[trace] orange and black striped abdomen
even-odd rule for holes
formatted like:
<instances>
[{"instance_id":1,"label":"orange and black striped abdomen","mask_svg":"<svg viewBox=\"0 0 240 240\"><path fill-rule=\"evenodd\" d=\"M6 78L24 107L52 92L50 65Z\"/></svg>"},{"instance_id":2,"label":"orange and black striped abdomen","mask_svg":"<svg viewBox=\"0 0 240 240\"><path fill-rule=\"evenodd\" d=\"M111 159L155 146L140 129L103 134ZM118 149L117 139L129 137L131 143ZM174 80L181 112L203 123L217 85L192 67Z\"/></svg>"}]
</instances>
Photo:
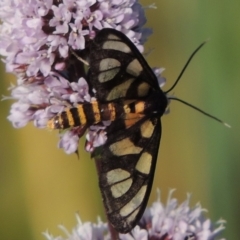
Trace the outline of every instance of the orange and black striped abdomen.
<instances>
[{"instance_id":1,"label":"orange and black striped abdomen","mask_svg":"<svg viewBox=\"0 0 240 240\"><path fill-rule=\"evenodd\" d=\"M52 119L48 121L48 127L52 129L65 129L71 127L83 126L88 125L88 126L99 123L99 122L109 120L114 121L116 117L117 112L121 109L124 110L118 106L114 103L105 104L101 104L96 101L93 102L89 103L78 104L77 107L70 108L66 108L65 111L59 114ZM117 107L118 111L116 109Z\"/></svg>"},{"instance_id":2,"label":"orange and black striped abdomen","mask_svg":"<svg viewBox=\"0 0 240 240\"><path fill-rule=\"evenodd\" d=\"M56 116L48 122L48 127L52 129L64 129L72 127L83 126L87 125L90 126L98 123L104 121L114 121L120 118L125 119L126 115L129 122L129 118L134 118L136 113L144 114L145 108L146 105L144 101L139 101L128 103L129 104L124 103L120 103L112 102L103 104L96 101L89 103L80 104L73 108L68 108L64 111ZM129 123L125 124L129 126Z\"/></svg>"}]
</instances>

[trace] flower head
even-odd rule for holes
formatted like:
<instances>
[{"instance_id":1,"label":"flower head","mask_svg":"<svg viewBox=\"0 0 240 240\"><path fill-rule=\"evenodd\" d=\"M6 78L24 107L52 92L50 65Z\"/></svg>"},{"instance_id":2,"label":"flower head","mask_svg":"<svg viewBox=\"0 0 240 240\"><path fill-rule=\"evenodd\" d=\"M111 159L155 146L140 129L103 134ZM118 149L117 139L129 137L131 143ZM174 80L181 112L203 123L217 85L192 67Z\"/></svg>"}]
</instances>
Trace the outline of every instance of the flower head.
<instances>
[{"instance_id":1,"label":"flower head","mask_svg":"<svg viewBox=\"0 0 240 240\"><path fill-rule=\"evenodd\" d=\"M160 193L157 201L153 203L151 207L147 208L142 218L139 223L130 233L124 234L120 234L119 237L122 240L218 240L225 240L222 238L218 238L219 234L225 229L225 220L220 220L215 224L211 223L210 219L205 218L204 214L205 210L197 203L194 208L190 208L189 203L190 199L190 195L187 195L187 199L181 204L178 204L178 200L172 197L173 190L171 190L168 197L167 203L164 205L160 200ZM59 227L67 234L67 238L61 237L55 238L48 233L44 233L48 240L62 240L66 239L71 240L107 240L111 239L110 234L107 227L107 223L103 223L99 220L97 224L88 222L84 223L81 222L79 216L77 216L78 223L71 233L68 232L64 226Z\"/></svg>"},{"instance_id":2,"label":"flower head","mask_svg":"<svg viewBox=\"0 0 240 240\"><path fill-rule=\"evenodd\" d=\"M13 73L17 76L17 85L11 88L11 97L16 102L12 105L8 119L12 122L13 126L18 128L25 126L28 122L33 121L35 126L39 128L46 127L48 120L68 107L74 107L77 103L90 102L94 96L90 96L83 63L79 61L71 62L71 51L78 50L83 50L88 42L96 36L97 32L104 28L114 28L121 31L131 39L138 48L143 51L143 42L150 35L151 31L143 28L146 20L142 6L135 0L125 0L119 1L111 0L107 1L99 0L63 0L59 1L49 0L44 1L34 0L2 0L0 3L0 17L1 21L0 30L0 54L3 56L7 71ZM79 138L82 133L83 129L70 129L61 134L61 139L59 145L68 153L75 152L77 149ZM91 130L88 135L89 143L86 148L92 151L91 143L93 147L101 145L106 138L100 125L100 129L94 129L95 133ZM72 136L71 142L66 141Z\"/></svg>"},{"instance_id":3,"label":"flower head","mask_svg":"<svg viewBox=\"0 0 240 240\"><path fill-rule=\"evenodd\" d=\"M62 237L58 237L56 238L47 232L45 233L44 234L47 240L65 240L63 239L70 240L104 240L107 230L107 224L102 222L99 218L97 225L96 223L87 222L83 223L82 222L79 216L80 215L76 215L77 221L77 226L73 229L71 233L69 233L67 229L62 225L59 226L59 228L63 230L67 236L67 238Z\"/></svg>"}]
</instances>

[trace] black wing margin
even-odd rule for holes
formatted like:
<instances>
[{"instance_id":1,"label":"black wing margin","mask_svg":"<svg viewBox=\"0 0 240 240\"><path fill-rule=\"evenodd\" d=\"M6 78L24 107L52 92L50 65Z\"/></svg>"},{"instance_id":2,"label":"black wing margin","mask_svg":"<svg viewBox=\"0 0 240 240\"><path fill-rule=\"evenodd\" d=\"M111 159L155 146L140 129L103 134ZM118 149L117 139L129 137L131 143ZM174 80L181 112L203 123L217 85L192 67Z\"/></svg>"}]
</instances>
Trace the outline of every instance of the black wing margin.
<instances>
[{"instance_id":1,"label":"black wing margin","mask_svg":"<svg viewBox=\"0 0 240 240\"><path fill-rule=\"evenodd\" d=\"M127 233L138 223L145 209L151 190L157 158L157 157L161 134L161 123L159 118L150 118L144 117L142 119L127 130L120 130L108 136L107 141L103 147L100 159L97 159L98 169L100 171L99 178L99 183L102 196L108 219L116 230L122 233ZM111 125L112 129L116 123L114 122Z\"/></svg>"},{"instance_id":2,"label":"black wing margin","mask_svg":"<svg viewBox=\"0 0 240 240\"><path fill-rule=\"evenodd\" d=\"M113 29L102 29L96 36L90 45L88 59L90 68L89 71L89 78L90 84L96 91L97 100L106 102L121 98L128 99L135 99L147 96L151 90L161 91L159 87L157 79L153 72L142 55L133 43L122 33Z\"/></svg>"}]
</instances>

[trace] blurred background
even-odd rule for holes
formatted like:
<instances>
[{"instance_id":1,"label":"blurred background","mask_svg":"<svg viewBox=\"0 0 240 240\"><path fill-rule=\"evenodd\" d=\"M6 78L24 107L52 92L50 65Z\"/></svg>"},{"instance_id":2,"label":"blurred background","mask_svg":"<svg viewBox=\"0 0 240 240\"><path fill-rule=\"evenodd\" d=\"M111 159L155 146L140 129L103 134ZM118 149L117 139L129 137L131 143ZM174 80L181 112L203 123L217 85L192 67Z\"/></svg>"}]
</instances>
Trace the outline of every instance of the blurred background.
<instances>
[{"instance_id":1,"label":"blurred background","mask_svg":"<svg viewBox=\"0 0 240 240\"><path fill-rule=\"evenodd\" d=\"M150 205L156 198L156 188L160 188L163 201L165 201L170 188L176 188L174 195L181 202L186 199L186 193L192 193L191 203L193 207L199 200L203 207L208 209L207 216L214 222L221 218L227 220L226 229L223 235L226 239L240 239L240 212L239 208L240 200L240 120L239 102L240 82L240 1L227 0L211 1L174 0L172 1L157 1L157 9L147 9L147 26L152 28L154 32L146 45L146 51L154 49L147 58L150 66L166 67L164 75L167 79L166 90L172 85L190 55L200 43L209 38L212 39L199 52L191 63L179 84L173 91L176 96L189 102L229 123L233 127L229 129L178 102L172 102L170 106L170 114L163 116L162 121L163 131L158 161L153 188L149 202ZM83 150L84 141L79 145L80 155L80 160L74 155L67 155L61 150L57 149L58 135L57 131L42 130L34 128L31 124L21 129L14 129L6 119L11 105L10 101L1 101L0 122L1 129L0 144L0 239L10 240L15 239L41 240L45 239L41 233L47 229L54 235L65 235L58 229L57 224L63 224L70 230L76 225L75 212L79 213L83 221L96 221L98 215L105 220L98 184L94 161ZM1 95L9 95L7 89L15 79L10 75L6 75L3 64L1 64ZM151 5L150 1L140 1L143 6Z\"/></svg>"}]
</instances>

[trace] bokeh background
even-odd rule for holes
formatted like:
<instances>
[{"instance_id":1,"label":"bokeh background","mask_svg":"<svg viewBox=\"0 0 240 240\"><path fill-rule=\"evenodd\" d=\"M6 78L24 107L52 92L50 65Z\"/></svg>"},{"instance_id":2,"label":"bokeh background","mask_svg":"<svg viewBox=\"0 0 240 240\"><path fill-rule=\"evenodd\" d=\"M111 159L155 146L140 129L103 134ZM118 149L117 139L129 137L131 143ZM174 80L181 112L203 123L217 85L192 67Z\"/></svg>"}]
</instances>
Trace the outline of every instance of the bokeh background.
<instances>
[{"instance_id":1,"label":"bokeh background","mask_svg":"<svg viewBox=\"0 0 240 240\"><path fill-rule=\"evenodd\" d=\"M176 96L185 100L226 121L233 126L230 129L177 102L172 102L170 107L171 113L162 118L163 131L158 163L153 188L149 202L150 205L156 198L156 187L160 188L162 197L165 202L169 189L174 188L178 189L174 195L181 203L186 197L186 193L192 193L192 206L198 201L209 211L206 215L215 221L221 218L227 220L226 230L223 236L228 239L240 239L239 227L240 223L240 135L240 95L240 1L235 0L194 0L174 0L170 1L157 1L157 9L146 9L148 22L147 26L152 28L154 33L146 45L146 50L154 49L146 59L151 66L162 66L166 68L164 75L167 79L165 90L170 87L178 75L186 61L195 48L204 40L211 39L197 55L191 63L179 84L173 91ZM27 127L20 129L14 129L6 119L11 105L11 101L2 101L0 108L0 215L0 239L9 240L18 239L41 240L45 239L41 233L47 229L56 236L62 232L56 226L63 223L70 231L75 226L76 222L74 213L78 212L83 221L96 221L97 215L105 219L99 192L94 162L83 150L84 140L80 145L80 160L74 155L67 155L61 150L57 149L58 133L53 131L35 129L30 123ZM9 95L7 89L11 82L15 81L13 76L6 74L2 63L1 68L0 95ZM152 0L140 2L145 6L151 4Z\"/></svg>"}]
</instances>

